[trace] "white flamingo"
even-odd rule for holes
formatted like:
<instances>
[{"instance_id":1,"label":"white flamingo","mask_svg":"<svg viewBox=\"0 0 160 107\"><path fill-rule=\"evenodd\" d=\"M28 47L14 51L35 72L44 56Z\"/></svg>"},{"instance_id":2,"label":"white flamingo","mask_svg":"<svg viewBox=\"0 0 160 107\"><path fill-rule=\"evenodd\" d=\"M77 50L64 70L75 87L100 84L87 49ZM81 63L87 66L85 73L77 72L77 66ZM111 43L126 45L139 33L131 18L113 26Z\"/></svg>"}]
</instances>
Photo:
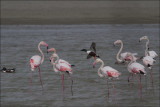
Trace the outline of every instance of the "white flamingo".
<instances>
[{"instance_id":1,"label":"white flamingo","mask_svg":"<svg viewBox=\"0 0 160 107\"><path fill-rule=\"evenodd\" d=\"M122 74L118 72L120 71L118 71L113 68L109 66L105 66L104 68L104 62L99 58L97 58L93 64L93 68L94 67L96 63L101 63L101 65L99 69L98 70L98 75L101 77L106 77L107 79L108 94L108 99L109 97L109 92L108 79L114 78L115 78L119 79L117 78ZM112 80L112 86L114 90L115 102L116 102L115 90L113 82L113 79Z\"/></svg>"},{"instance_id":2,"label":"white flamingo","mask_svg":"<svg viewBox=\"0 0 160 107\"><path fill-rule=\"evenodd\" d=\"M119 52L118 52L116 57L117 61L116 63L125 63L123 62L127 61L131 60L131 57L126 55L131 52L127 52L121 53L123 48L123 42L120 40L118 40L114 42L114 46L117 44L121 44L121 48L120 48ZM136 53L132 53L132 54L135 62L137 60L138 59L134 56L138 54ZM121 55L121 59L120 57Z\"/></svg>"},{"instance_id":3,"label":"white flamingo","mask_svg":"<svg viewBox=\"0 0 160 107\"><path fill-rule=\"evenodd\" d=\"M30 87L31 89L32 79L33 71L37 68L39 69L40 83L41 81L42 88L43 90L43 86L41 78L40 69L40 65L43 63L44 59L44 55L41 49L40 48L41 45L46 46L48 50L48 44L43 41L41 41L38 45L38 49L42 56L42 57L38 55L36 55L32 56L30 60L30 64L32 72L31 75L31 80Z\"/></svg>"},{"instance_id":4,"label":"white flamingo","mask_svg":"<svg viewBox=\"0 0 160 107\"><path fill-rule=\"evenodd\" d=\"M139 63L135 62L134 63L133 56L132 54L127 54L127 56L131 56L131 60L129 64L128 65L127 70L128 68L129 73L132 73L133 75L133 72L136 76L139 82L140 94L140 99L142 96L142 90L141 81L137 76L137 74L141 74L146 75L145 67ZM129 74L129 75L130 75L131 74ZM129 77L128 78L129 80Z\"/></svg>"},{"instance_id":5,"label":"white flamingo","mask_svg":"<svg viewBox=\"0 0 160 107\"><path fill-rule=\"evenodd\" d=\"M48 52L52 52L53 51L54 52L50 58L51 62L53 66L54 71L56 72L60 72L62 76L62 80L63 90L63 96L64 94L64 74L65 72L68 73L69 76L72 82L71 88L71 92L73 96L72 86L73 84L73 80L70 75L71 73L72 75L72 66L75 66L68 63L68 62L62 59L59 59L59 57L56 53L56 50L53 48L52 48L48 50ZM58 60L54 61L55 57L57 59Z\"/></svg>"}]
</instances>

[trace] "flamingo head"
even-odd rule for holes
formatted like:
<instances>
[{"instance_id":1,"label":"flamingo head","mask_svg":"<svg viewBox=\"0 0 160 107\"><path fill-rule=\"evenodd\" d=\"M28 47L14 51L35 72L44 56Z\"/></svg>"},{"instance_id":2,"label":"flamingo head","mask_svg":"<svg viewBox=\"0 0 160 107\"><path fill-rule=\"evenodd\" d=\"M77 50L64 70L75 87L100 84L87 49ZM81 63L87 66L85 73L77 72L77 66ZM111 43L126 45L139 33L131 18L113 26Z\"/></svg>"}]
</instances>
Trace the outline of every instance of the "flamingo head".
<instances>
[{"instance_id":1,"label":"flamingo head","mask_svg":"<svg viewBox=\"0 0 160 107\"><path fill-rule=\"evenodd\" d=\"M102 59L98 58L93 62L93 68L95 68L96 63L100 62L101 60Z\"/></svg>"},{"instance_id":2,"label":"flamingo head","mask_svg":"<svg viewBox=\"0 0 160 107\"><path fill-rule=\"evenodd\" d=\"M56 53L56 52L55 48L51 48L47 50L47 53L52 52Z\"/></svg>"},{"instance_id":3,"label":"flamingo head","mask_svg":"<svg viewBox=\"0 0 160 107\"><path fill-rule=\"evenodd\" d=\"M139 41L140 42L143 40L147 40L149 38L146 36L144 36L140 38Z\"/></svg>"},{"instance_id":4,"label":"flamingo head","mask_svg":"<svg viewBox=\"0 0 160 107\"><path fill-rule=\"evenodd\" d=\"M120 40L118 40L114 42L114 46L117 44L119 44L123 41Z\"/></svg>"},{"instance_id":5,"label":"flamingo head","mask_svg":"<svg viewBox=\"0 0 160 107\"><path fill-rule=\"evenodd\" d=\"M47 51L48 49L48 44L46 42L42 41L41 40L40 44L47 47Z\"/></svg>"}]
</instances>

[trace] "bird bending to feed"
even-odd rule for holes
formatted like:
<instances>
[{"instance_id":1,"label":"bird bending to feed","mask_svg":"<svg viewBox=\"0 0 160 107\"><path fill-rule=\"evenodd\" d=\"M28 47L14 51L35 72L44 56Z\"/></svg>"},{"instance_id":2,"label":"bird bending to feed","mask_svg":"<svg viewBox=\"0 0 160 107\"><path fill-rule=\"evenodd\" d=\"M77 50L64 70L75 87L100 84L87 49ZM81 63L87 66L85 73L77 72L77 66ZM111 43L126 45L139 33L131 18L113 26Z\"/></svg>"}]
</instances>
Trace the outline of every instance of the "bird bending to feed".
<instances>
[{"instance_id":1,"label":"bird bending to feed","mask_svg":"<svg viewBox=\"0 0 160 107\"><path fill-rule=\"evenodd\" d=\"M118 71L113 68L109 66L105 66L104 68L104 62L99 58L97 58L93 64L93 68L96 64L97 63L101 63L101 65L99 69L98 70L98 75L101 77L106 77L107 81L108 93L108 99L109 97L109 92L108 79L112 79L112 86L114 90L115 102L116 103L115 89L114 86L113 82L113 78L117 78L118 80L118 77L122 74L118 72L120 71Z\"/></svg>"},{"instance_id":2,"label":"bird bending to feed","mask_svg":"<svg viewBox=\"0 0 160 107\"><path fill-rule=\"evenodd\" d=\"M114 46L116 46L116 44L121 44L121 46L119 52L118 51L116 58L117 60L116 64L121 63L125 63L123 62L127 61L131 60L131 57L126 55L131 52L127 52L121 53L123 48L123 42L120 40L118 40L114 42ZM131 53L133 56L134 61L135 61L138 59L134 56L138 54L136 53ZM121 57L120 58L120 56L121 56Z\"/></svg>"},{"instance_id":3,"label":"bird bending to feed","mask_svg":"<svg viewBox=\"0 0 160 107\"><path fill-rule=\"evenodd\" d=\"M135 74L137 79L138 79L139 83L140 93L140 99L142 96L142 89L141 82L140 78L137 77L137 73L138 74L146 75L145 67L139 63L135 62L134 63L133 56L133 55L129 53L128 55L127 53L127 56L131 56L131 60L127 67L127 68L129 72L130 73L134 74L133 73ZM129 77L130 75L129 73L128 80L129 82Z\"/></svg>"},{"instance_id":4,"label":"bird bending to feed","mask_svg":"<svg viewBox=\"0 0 160 107\"><path fill-rule=\"evenodd\" d=\"M144 37L141 37L139 41L146 40L147 40L146 44L145 57L142 58L144 59L142 59L145 66L147 66L149 68L151 77L152 86L153 88L153 80L152 71L152 67L156 61L155 58L158 56L155 51L149 51L149 40L147 36L142 36Z\"/></svg>"},{"instance_id":5,"label":"bird bending to feed","mask_svg":"<svg viewBox=\"0 0 160 107\"><path fill-rule=\"evenodd\" d=\"M54 71L56 72L60 72L62 77L62 80L63 94L64 97L64 73L67 73L68 74L70 79L71 79L72 83L71 88L71 92L73 96L72 86L73 84L73 80L70 75L71 73L72 75L72 66L75 66L68 63L70 62L68 62L62 59L59 59L59 57L57 53L56 55L56 50L53 48L50 49L48 49L48 52L52 52L53 51L54 52L50 58L51 62L53 66ZM55 59L56 57L56 61Z\"/></svg>"},{"instance_id":6,"label":"bird bending to feed","mask_svg":"<svg viewBox=\"0 0 160 107\"><path fill-rule=\"evenodd\" d=\"M147 36L144 36L140 38L139 41L140 42L143 40L147 40L146 45L145 56L151 56L152 58L156 58L158 56L156 52L152 50L153 51L149 51L149 40Z\"/></svg>"},{"instance_id":7,"label":"bird bending to feed","mask_svg":"<svg viewBox=\"0 0 160 107\"><path fill-rule=\"evenodd\" d=\"M9 69L6 68L6 67L2 67L4 68L0 70L3 72L8 73L14 73L15 72L15 68Z\"/></svg>"},{"instance_id":8,"label":"bird bending to feed","mask_svg":"<svg viewBox=\"0 0 160 107\"><path fill-rule=\"evenodd\" d=\"M31 88L32 80L32 76L33 72L37 67L39 70L40 81L42 88L43 91L43 86L40 72L40 65L43 63L44 59L44 55L41 49L40 48L41 45L46 46L48 50L48 44L43 41L41 41L38 45L38 49L42 56L42 57L38 55L35 55L31 57L30 61L31 71L32 69L31 77L31 81L30 86Z\"/></svg>"},{"instance_id":9,"label":"bird bending to feed","mask_svg":"<svg viewBox=\"0 0 160 107\"><path fill-rule=\"evenodd\" d=\"M97 54L96 53L96 43L94 42L93 41L90 47L90 50L84 49L80 50L86 52L88 54L87 59L92 58L90 57L94 57L96 59L97 56L98 58L101 57Z\"/></svg>"}]
</instances>

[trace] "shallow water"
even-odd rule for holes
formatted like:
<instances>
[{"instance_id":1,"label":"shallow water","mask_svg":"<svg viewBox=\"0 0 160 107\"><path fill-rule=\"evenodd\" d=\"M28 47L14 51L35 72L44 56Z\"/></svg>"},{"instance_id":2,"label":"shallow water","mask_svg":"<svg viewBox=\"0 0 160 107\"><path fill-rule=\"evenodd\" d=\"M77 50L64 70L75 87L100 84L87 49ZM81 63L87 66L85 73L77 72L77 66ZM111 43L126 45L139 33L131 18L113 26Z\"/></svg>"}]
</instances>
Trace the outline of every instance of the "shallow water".
<instances>
[{"instance_id":1,"label":"shallow water","mask_svg":"<svg viewBox=\"0 0 160 107\"><path fill-rule=\"evenodd\" d=\"M127 81L128 73L127 69L127 65L118 65L114 64L116 60L115 58L120 46L113 47L113 42L120 39L124 42L123 52L128 51L133 52L137 52L139 56L143 56L145 48L145 41L139 42L139 37L146 35L150 38L150 49L155 51L159 54L159 31L158 24L135 24L131 25L129 24L125 25L117 24L108 24L104 25L1 25L1 67L5 66L8 68L16 68L16 73L1 73L1 105L4 106L62 106L132 106L159 106L159 56L153 68L154 86L154 90L152 87L149 71L146 67L147 75L147 86L145 83L145 79L146 78L142 77L142 99L139 99L139 85L137 80L134 75L134 83L128 83ZM61 75L53 71L50 63L49 58L51 54L47 54L45 47L41 47L45 55L45 60L41 67L41 72L44 88L43 92L39 81L38 71L34 72L33 79L33 83L31 88L31 92L29 92L30 78L31 72L29 64L30 57L36 54L40 54L37 48L38 43L43 40L48 43L49 47L54 47L57 51L59 57L75 65L73 69L73 73L72 78L74 79L73 90L73 96L71 95L70 88L71 82L68 76L69 75L65 75L65 99L63 99L62 88ZM110 66L116 69L122 73L119 79L114 81L115 88L115 92L117 99L117 104L115 104L114 99L113 90L111 85L111 81L109 81L110 87L110 97L108 101L107 97L107 83L105 78L101 78L97 75L97 71L100 65L98 63L94 69L92 66L94 59L92 58L88 60L86 58L86 53L79 51L84 48L89 49L90 45L93 41L97 43L97 52L106 65ZM143 61L137 61L141 63Z\"/></svg>"}]
</instances>

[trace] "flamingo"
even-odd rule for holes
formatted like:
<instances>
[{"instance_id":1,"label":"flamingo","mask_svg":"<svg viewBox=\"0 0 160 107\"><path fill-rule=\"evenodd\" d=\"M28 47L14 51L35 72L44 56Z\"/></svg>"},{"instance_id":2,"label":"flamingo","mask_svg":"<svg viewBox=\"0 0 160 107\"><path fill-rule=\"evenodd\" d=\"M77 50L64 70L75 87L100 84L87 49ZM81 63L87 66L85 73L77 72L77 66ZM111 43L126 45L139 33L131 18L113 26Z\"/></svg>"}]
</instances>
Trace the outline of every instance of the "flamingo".
<instances>
[{"instance_id":1,"label":"flamingo","mask_svg":"<svg viewBox=\"0 0 160 107\"><path fill-rule=\"evenodd\" d=\"M131 52L127 52L121 53L121 52L123 48L123 42L120 40L118 40L114 42L114 46L117 44L121 44L121 47L118 53L117 54L116 58L117 60L116 64L123 63L126 61L132 60L131 59L131 57L126 55ZM137 56L137 53L132 53L130 54L135 55L133 56L134 60L135 62L138 58L135 57L136 54ZM120 57L121 55L121 59Z\"/></svg>"},{"instance_id":2,"label":"flamingo","mask_svg":"<svg viewBox=\"0 0 160 107\"><path fill-rule=\"evenodd\" d=\"M155 51L149 51L149 40L147 36L142 36L144 37L141 37L139 41L146 40L147 40L146 44L145 57L142 58L144 59L142 59L145 66L147 66L149 68L151 77L152 85L153 88L153 80L152 71L152 67L154 64L156 60L154 59L158 56Z\"/></svg>"},{"instance_id":3,"label":"flamingo","mask_svg":"<svg viewBox=\"0 0 160 107\"><path fill-rule=\"evenodd\" d=\"M153 59L157 57L158 56L156 52L152 50L153 51L149 51L149 40L147 36L144 36L140 38L139 42L141 42L143 40L147 40L146 45L145 56L151 56Z\"/></svg>"},{"instance_id":4,"label":"flamingo","mask_svg":"<svg viewBox=\"0 0 160 107\"><path fill-rule=\"evenodd\" d=\"M73 79L71 78L70 74L72 74L72 66L75 66L73 65L72 65L66 61L62 59L59 59L59 57L57 53L56 55L56 50L53 48L49 49L48 48L48 52L52 52L53 51L54 52L50 58L51 62L53 66L54 71L56 72L60 72L62 77L62 81L63 93L64 96L64 74L65 72L68 73L69 76L72 82L71 89L72 96L73 96L72 87L73 83ZM57 59L55 62L54 59L57 58Z\"/></svg>"},{"instance_id":5,"label":"flamingo","mask_svg":"<svg viewBox=\"0 0 160 107\"><path fill-rule=\"evenodd\" d=\"M109 92L108 79L112 79L112 86L114 90L115 102L116 103L115 89L114 86L113 79L111 78L117 78L118 80L118 77L122 74L118 72L120 71L118 71L113 68L109 66L105 66L104 68L104 62L99 58L97 58L93 64L93 67L95 67L96 63L101 63L101 65L99 69L98 70L98 75L101 77L106 77L107 81L108 93L108 99L109 97Z\"/></svg>"},{"instance_id":6,"label":"flamingo","mask_svg":"<svg viewBox=\"0 0 160 107\"><path fill-rule=\"evenodd\" d=\"M141 81L142 80L138 79L137 75L137 74L141 74L146 75L145 67L139 63L135 62L134 63L133 56L133 55L129 53L128 55L127 53L127 56L131 56L131 60L127 67L127 68L129 72L130 73L134 74L133 73L136 75L136 79L137 78L139 82L140 94L140 99L142 96L142 90ZM130 75L130 74L129 73L129 75ZM140 77L141 77L141 76L140 75ZM129 77L128 76L128 78L129 78Z\"/></svg>"},{"instance_id":7,"label":"flamingo","mask_svg":"<svg viewBox=\"0 0 160 107\"><path fill-rule=\"evenodd\" d=\"M40 65L43 63L44 59L44 55L41 49L40 48L41 45L46 46L48 50L48 44L43 41L41 41L38 45L38 49L42 56L42 57L38 55L35 55L30 58L30 64L32 73L31 74L31 80L30 87L31 89L32 80L33 70L34 72L37 67L39 70L40 81L42 88L43 91L43 86L40 72Z\"/></svg>"},{"instance_id":8,"label":"flamingo","mask_svg":"<svg viewBox=\"0 0 160 107\"><path fill-rule=\"evenodd\" d=\"M90 57L94 57L95 60L97 56L99 59L99 56L100 55L96 54L96 43L94 42L93 41L90 47L90 50L84 49L80 50L86 52L88 54L87 59L92 58Z\"/></svg>"}]
</instances>

